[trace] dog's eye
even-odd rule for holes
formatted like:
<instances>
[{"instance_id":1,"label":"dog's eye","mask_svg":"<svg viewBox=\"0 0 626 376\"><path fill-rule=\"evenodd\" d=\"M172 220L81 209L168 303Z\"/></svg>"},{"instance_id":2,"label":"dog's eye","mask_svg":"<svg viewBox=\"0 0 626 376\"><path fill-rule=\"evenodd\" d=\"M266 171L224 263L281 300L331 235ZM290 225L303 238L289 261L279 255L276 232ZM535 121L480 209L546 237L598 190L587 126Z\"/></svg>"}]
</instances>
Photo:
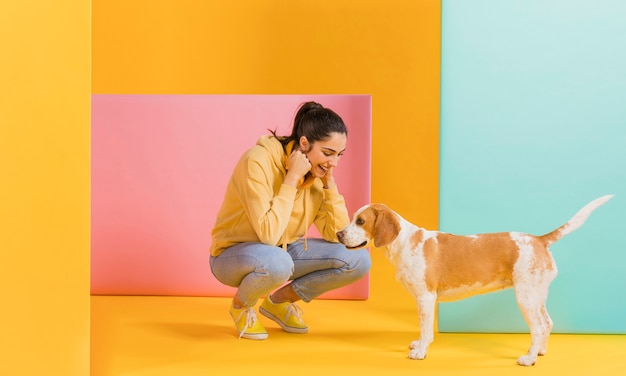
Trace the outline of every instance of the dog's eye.
<instances>
[{"instance_id":1,"label":"dog's eye","mask_svg":"<svg viewBox=\"0 0 626 376\"><path fill-rule=\"evenodd\" d=\"M358 225L362 225L366 222L363 219L359 218L356 220L356 224Z\"/></svg>"}]
</instances>

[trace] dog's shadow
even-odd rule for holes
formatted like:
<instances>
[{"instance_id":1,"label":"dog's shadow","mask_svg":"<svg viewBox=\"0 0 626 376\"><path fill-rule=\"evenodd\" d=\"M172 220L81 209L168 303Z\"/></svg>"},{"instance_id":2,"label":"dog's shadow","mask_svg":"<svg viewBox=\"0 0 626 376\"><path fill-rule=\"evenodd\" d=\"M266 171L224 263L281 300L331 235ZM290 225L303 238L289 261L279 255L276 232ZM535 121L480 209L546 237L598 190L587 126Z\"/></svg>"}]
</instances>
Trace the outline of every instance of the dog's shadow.
<instances>
[{"instance_id":1,"label":"dog's shadow","mask_svg":"<svg viewBox=\"0 0 626 376\"><path fill-rule=\"evenodd\" d=\"M449 333L435 333L435 340L429 348L429 353L440 353L453 352L456 354L465 354L469 356L479 356L484 355L496 359L505 359L514 361L521 355L527 351L530 344L528 334L503 334Z\"/></svg>"}]
</instances>

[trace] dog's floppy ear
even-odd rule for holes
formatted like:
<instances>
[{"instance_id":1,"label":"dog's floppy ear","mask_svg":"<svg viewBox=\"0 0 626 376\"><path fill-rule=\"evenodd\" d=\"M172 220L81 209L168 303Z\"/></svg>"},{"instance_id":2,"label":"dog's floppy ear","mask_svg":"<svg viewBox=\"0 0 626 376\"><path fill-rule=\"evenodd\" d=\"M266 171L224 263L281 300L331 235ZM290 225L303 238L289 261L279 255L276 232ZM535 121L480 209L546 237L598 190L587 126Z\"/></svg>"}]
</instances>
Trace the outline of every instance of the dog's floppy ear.
<instances>
[{"instance_id":1,"label":"dog's floppy ear","mask_svg":"<svg viewBox=\"0 0 626 376\"><path fill-rule=\"evenodd\" d=\"M376 217L374 225L374 245L377 247L383 247L389 244L397 237L400 230L400 224L396 215L386 206L381 204L374 205L374 210L376 213Z\"/></svg>"}]
</instances>

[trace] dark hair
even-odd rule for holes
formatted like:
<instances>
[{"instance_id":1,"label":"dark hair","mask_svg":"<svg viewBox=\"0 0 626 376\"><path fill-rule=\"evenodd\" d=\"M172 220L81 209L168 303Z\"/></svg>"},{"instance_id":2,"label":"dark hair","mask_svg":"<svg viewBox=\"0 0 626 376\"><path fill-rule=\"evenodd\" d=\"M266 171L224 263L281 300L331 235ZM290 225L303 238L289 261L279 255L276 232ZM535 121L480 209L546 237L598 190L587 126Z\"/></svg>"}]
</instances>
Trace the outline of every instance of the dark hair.
<instances>
[{"instance_id":1,"label":"dark hair","mask_svg":"<svg viewBox=\"0 0 626 376\"><path fill-rule=\"evenodd\" d=\"M284 147L292 141L299 142L300 137L305 136L311 144L328 138L331 133L338 133L347 135L347 129L341 117L332 110L324 107L321 104L311 101L302 104L299 108L295 116L294 123L291 135L287 136L280 136L276 135L276 131L270 131L281 143Z\"/></svg>"}]
</instances>

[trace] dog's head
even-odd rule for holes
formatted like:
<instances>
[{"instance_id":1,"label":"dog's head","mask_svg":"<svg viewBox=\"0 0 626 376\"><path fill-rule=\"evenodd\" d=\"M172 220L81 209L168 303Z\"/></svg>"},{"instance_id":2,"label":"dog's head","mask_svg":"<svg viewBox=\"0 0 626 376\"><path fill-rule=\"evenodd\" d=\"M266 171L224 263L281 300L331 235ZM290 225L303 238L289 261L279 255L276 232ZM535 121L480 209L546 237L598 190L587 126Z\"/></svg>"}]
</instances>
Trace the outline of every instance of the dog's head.
<instances>
[{"instance_id":1,"label":"dog's head","mask_svg":"<svg viewBox=\"0 0 626 376\"><path fill-rule=\"evenodd\" d=\"M359 209L354 215L349 225L337 233L338 240L349 249L357 249L366 247L372 239L376 247L383 247L391 243L397 236L400 230L400 222L397 215L389 208L383 204L369 204Z\"/></svg>"}]
</instances>

